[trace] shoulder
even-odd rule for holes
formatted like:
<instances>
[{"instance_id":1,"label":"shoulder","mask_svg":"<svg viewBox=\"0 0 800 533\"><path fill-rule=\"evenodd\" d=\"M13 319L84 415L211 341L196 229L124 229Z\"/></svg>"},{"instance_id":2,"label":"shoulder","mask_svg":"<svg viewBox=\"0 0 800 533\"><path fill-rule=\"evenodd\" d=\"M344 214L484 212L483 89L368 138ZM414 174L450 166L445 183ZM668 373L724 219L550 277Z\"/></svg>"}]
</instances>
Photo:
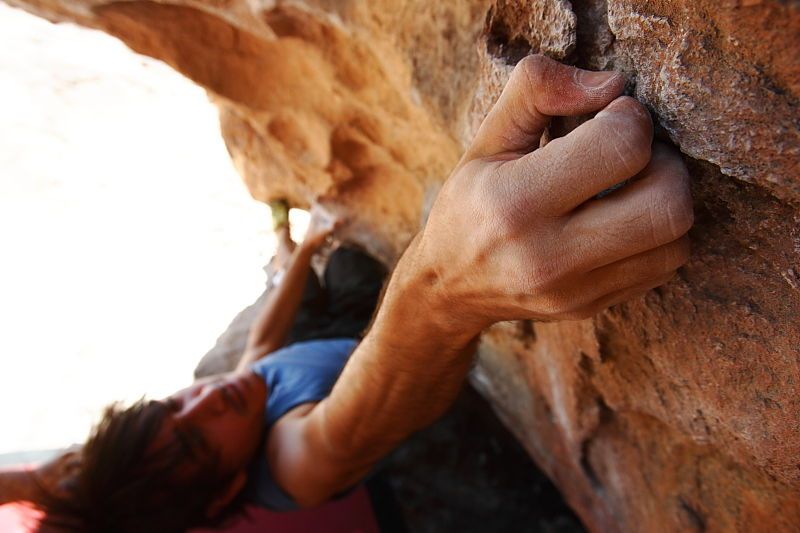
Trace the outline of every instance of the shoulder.
<instances>
[{"instance_id":1,"label":"shoulder","mask_svg":"<svg viewBox=\"0 0 800 533\"><path fill-rule=\"evenodd\" d=\"M281 375L281 379L270 392L272 397L268 403L268 419L273 421L268 430L263 452L273 482L300 506L312 506L323 502L347 486L347 481L342 479L343 462L333 457L317 424L312 422L323 415L325 401L350 354L359 342L353 339L332 339L300 343L291 346L281 353L281 363L287 365Z\"/></svg>"},{"instance_id":2,"label":"shoulder","mask_svg":"<svg viewBox=\"0 0 800 533\"><path fill-rule=\"evenodd\" d=\"M301 405L291 410L273 425L268 434L262 451L273 483L299 507L308 507L317 505L327 500L330 495L327 489L330 474L329 463L323 450L309 430L309 416L320 403L316 402Z\"/></svg>"},{"instance_id":3,"label":"shoulder","mask_svg":"<svg viewBox=\"0 0 800 533\"><path fill-rule=\"evenodd\" d=\"M269 429L262 444L257 456L249 470L249 490L248 500L257 505L275 511L289 511L298 509L299 505L284 487L284 483L279 481L281 474L280 469L275 467L280 460L278 451L293 440L291 434L293 430L291 422L306 415L315 406L315 402L298 406L288 412Z\"/></svg>"}]
</instances>

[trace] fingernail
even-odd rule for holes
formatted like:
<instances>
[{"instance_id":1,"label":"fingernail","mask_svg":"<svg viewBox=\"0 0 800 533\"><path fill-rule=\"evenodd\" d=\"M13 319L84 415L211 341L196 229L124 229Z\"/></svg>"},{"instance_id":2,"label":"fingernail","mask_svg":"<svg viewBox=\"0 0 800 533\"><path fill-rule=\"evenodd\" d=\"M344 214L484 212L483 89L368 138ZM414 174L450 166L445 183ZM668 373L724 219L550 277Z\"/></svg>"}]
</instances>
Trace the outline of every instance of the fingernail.
<instances>
[{"instance_id":1,"label":"fingernail","mask_svg":"<svg viewBox=\"0 0 800 533\"><path fill-rule=\"evenodd\" d=\"M592 90L596 90L604 87L610 83L621 75L619 72L611 71L590 71L578 69L576 71L575 79L576 83L586 89Z\"/></svg>"}]
</instances>

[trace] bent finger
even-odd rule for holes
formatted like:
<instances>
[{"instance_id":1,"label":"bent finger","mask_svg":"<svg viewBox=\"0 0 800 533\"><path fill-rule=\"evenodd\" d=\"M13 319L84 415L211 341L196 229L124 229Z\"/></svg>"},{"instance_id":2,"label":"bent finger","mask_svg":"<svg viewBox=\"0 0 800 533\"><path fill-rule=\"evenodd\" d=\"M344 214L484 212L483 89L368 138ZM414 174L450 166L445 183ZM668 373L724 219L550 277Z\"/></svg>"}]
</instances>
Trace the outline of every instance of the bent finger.
<instances>
[{"instance_id":1,"label":"bent finger","mask_svg":"<svg viewBox=\"0 0 800 533\"><path fill-rule=\"evenodd\" d=\"M640 284L649 280L659 278L675 271L687 262L690 256L691 248L688 236L684 236L674 241L659 247L613 263L594 269L586 274L585 283L589 286L595 287L599 294L607 294Z\"/></svg>"},{"instance_id":2,"label":"bent finger","mask_svg":"<svg viewBox=\"0 0 800 533\"><path fill-rule=\"evenodd\" d=\"M523 180L522 186L537 197L540 211L553 215L562 215L569 212L601 192L634 176L644 169L650 160L653 135L653 125L649 114L642 104L630 97L624 96L615 100L594 118L584 123L564 137L552 140L544 147L517 159L504 162L500 168L502 179Z\"/></svg>"},{"instance_id":3,"label":"bent finger","mask_svg":"<svg viewBox=\"0 0 800 533\"><path fill-rule=\"evenodd\" d=\"M643 295L653 289L666 284L676 276L674 271L655 278L648 280L634 286L611 293L600 298L588 306L586 312L589 316L593 316L609 308L634 299Z\"/></svg>"},{"instance_id":4,"label":"bent finger","mask_svg":"<svg viewBox=\"0 0 800 533\"><path fill-rule=\"evenodd\" d=\"M690 248L687 236L674 242L613 264L604 266L584 274L574 273L556 287L548 288L546 295L533 295L523 306L543 310L550 317L561 319L568 315L575 316L594 308L595 303L603 300L606 296L650 284L654 280L669 278L681 266L688 260Z\"/></svg>"},{"instance_id":5,"label":"bent finger","mask_svg":"<svg viewBox=\"0 0 800 533\"><path fill-rule=\"evenodd\" d=\"M466 160L492 156L505 153L525 153L538 147L542 133L553 116L574 116L586 114L600 110L622 93L625 83L624 77L618 72L593 72L562 64L541 55L532 55L524 58L518 63L500 97L481 125L470 147L465 155Z\"/></svg>"},{"instance_id":6,"label":"bent finger","mask_svg":"<svg viewBox=\"0 0 800 533\"><path fill-rule=\"evenodd\" d=\"M657 143L653 153L653 158L637 180L622 189L600 199L591 200L579 208L567 221L564 231L573 236L572 244L575 248L575 255L581 257L586 265L607 264L672 242L688 232L693 223L694 219L688 172L677 152Z\"/></svg>"}]
</instances>

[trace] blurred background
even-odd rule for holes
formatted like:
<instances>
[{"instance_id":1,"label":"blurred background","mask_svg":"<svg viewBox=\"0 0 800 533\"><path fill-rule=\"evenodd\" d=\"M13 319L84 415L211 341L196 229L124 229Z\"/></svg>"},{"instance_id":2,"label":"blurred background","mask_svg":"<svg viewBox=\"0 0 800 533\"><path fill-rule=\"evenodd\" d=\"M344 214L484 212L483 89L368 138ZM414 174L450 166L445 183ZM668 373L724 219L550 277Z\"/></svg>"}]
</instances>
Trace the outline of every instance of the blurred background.
<instances>
[{"instance_id":1,"label":"blurred background","mask_svg":"<svg viewBox=\"0 0 800 533\"><path fill-rule=\"evenodd\" d=\"M0 170L0 465L36 460L49 450L82 441L106 404L116 400L131 402L143 396L161 397L191 383L193 368L234 316L260 294L266 277L262 268L275 249L268 207L252 200L232 166L219 131L217 113L203 90L162 63L136 54L107 34L63 24L55 25L0 3ZM294 223L303 224L305 213L293 210Z\"/></svg>"}]
</instances>

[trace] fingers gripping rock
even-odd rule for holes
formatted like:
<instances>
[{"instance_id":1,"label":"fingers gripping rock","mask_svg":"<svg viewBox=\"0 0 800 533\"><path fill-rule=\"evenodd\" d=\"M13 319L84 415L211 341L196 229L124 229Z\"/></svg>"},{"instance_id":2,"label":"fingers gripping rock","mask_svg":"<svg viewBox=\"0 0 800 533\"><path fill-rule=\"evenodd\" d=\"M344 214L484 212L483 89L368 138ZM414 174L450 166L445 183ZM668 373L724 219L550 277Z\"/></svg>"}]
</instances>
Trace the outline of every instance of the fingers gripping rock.
<instances>
[{"instance_id":1,"label":"fingers gripping rock","mask_svg":"<svg viewBox=\"0 0 800 533\"><path fill-rule=\"evenodd\" d=\"M598 305L631 295L669 278L688 257L688 244L684 236L693 222L687 174L679 154L663 145L652 151L653 126L647 110L631 97L619 97L625 81L620 74L583 71L536 55L520 61L496 104L482 124L471 146L437 198L419 243L416 264L437 273L450 312L456 312L466 325L479 329L495 321L521 318L550 319L585 316L597 311ZM601 111L574 131L538 149L539 139L552 116L584 114ZM596 194L633 177L636 183L598 199Z\"/></svg>"},{"instance_id":2,"label":"fingers gripping rock","mask_svg":"<svg viewBox=\"0 0 800 533\"><path fill-rule=\"evenodd\" d=\"M625 83L624 76L615 72L591 72L564 65L540 55L526 57L517 64L509 81L498 100L481 125L466 156L470 159L494 156L509 152L527 152L537 147L543 131L547 126L552 116L576 116L598 111L622 93Z\"/></svg>"}]
</instances>

